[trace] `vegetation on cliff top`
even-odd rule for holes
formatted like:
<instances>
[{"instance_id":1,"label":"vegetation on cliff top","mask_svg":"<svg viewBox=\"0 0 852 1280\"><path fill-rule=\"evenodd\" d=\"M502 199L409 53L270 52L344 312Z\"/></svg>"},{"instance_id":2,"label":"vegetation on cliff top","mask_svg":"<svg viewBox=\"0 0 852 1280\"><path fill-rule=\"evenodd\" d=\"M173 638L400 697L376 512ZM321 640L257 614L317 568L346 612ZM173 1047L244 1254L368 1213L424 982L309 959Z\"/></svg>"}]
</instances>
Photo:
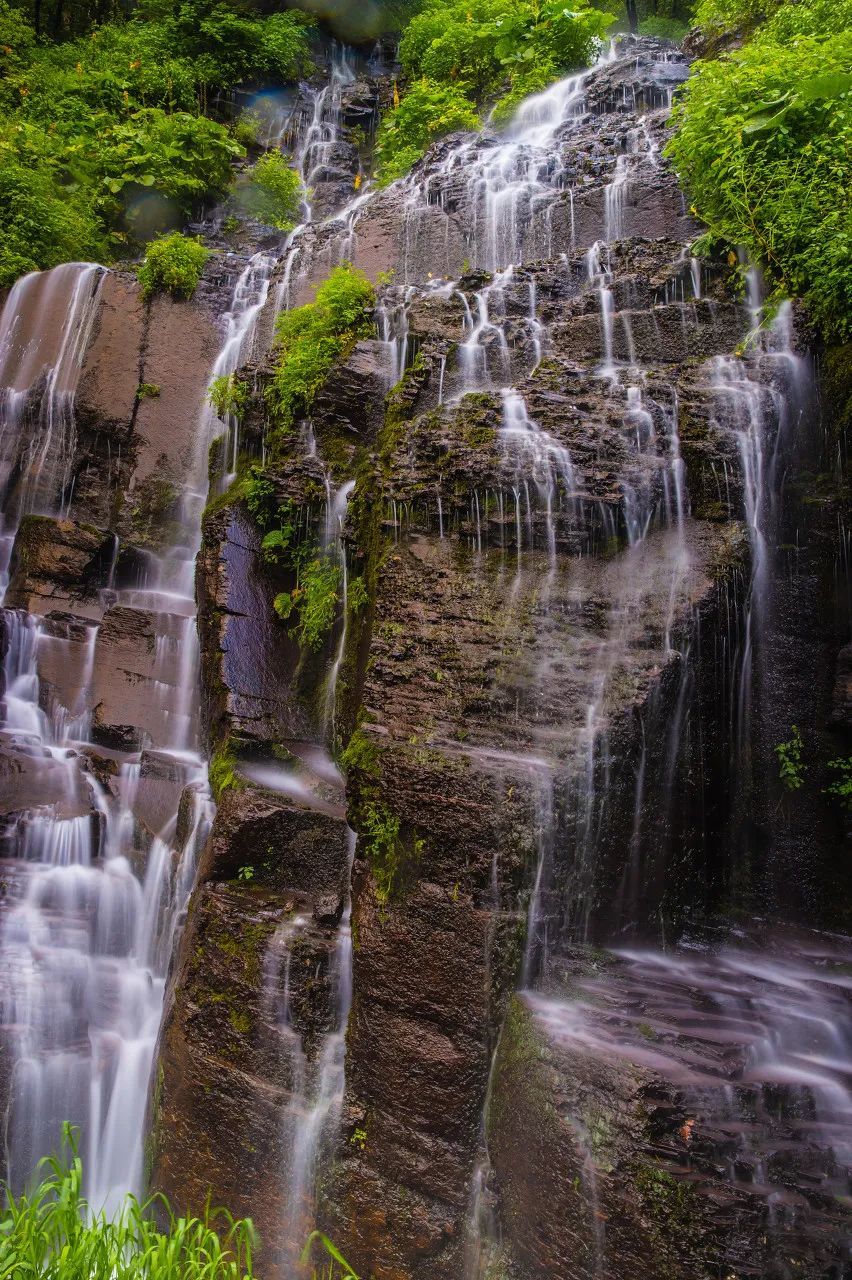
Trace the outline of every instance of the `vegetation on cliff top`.
<instances>
[{"instance_id":1,"label":"vegetation on cliff top","mask_svg":"<svg viewBox=\"0 0 852 1280\"><path fill-rule=\"evenodd\" d=\"M383 118L377 139L378 177L383 184L404 174L432 141L457 129L474 129L479 123L479 107L496 102L494 120L507 119L522 98L542 89L567 72L586 65L616 16L581 0L567 7L559 0L424 0L421 10L410 20L401 39L399 59L412 85L407 95Z\"/></svg>"},{"instance_id":2,"label":"vegetation on cliff top","mask_svg":"<svg viewBox=\"0 0 852 1280\"><path fill-rule=\"evenodd\" d=\"M848 199L852 126L852 1L805 0L780 4L744 47L714 60L697 63L672 115L677 131L667 149L692 199L695 213L710 227L706 244L743 249L750 260L759 265L778 296L800 296L828 337L841 339L852 332L852 211ZM736 26L755 21L756 0L739 0L737 9L726 0L703 0L698 13L710 27L727 21Z\"/></svg>"},{"instance_id":3,"label":"vegetation on cliff top","mask_svg":"<svg viewBox=\"0 0 852 1280\"><path fill-rule=\"evenodd\" d=\"M216 95L228 94L250 76L288 82L309 69L309 19L295 11L259 16L218 0L187 0L175 8L150 0L135 9L132 18L94 26L103 10L34 4L33 14L5 0L0 3L0 287L23 273L73 259L110 261L130 252L156 232L180 226L201 200L222 195L231 180L233 160L245 153L242 143L224 123L213 118ZM75 35L55 44L44 34L49 18L51 37Z\"/></svg>"}]
</instances>

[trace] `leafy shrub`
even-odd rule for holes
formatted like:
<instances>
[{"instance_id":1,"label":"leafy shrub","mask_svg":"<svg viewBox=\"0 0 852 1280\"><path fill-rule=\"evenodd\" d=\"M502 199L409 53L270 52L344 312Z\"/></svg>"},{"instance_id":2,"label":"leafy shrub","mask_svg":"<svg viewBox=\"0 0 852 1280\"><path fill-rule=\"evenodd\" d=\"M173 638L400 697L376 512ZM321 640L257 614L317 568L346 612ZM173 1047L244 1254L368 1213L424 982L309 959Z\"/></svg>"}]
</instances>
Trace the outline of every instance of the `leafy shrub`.
<instances>
[{"instance_id":1,"label":"leafy shrub","mask_svg":"<svg viewBox=\"0 0 852 1280\"><path fill-rule=\"evenodd\" d=\"M225 375L221 375L213 380L208 390L207 397L219 418L223 419L229 416L240 418L245 411L249 395L249 385L232 373Z\"/></svg>"},{"instance_id":2,"label":"leafy shrub","mask_svg":"<svg viewBox=\"0 0 852 1280\"><path fill-rule=\"evenodd\" d=\"M804 775L807 768L803 761L804 743L797 725L792 725L790 739L775 746L774 750L778 760L779 772L779 779L785 790L790 792L798 790L804 785Z\"/></svg>"},{"instance_id":3,"label":"leafy shrub","mask_svg":"<svg viewBox=\"0 0 852 1280\"><path fill-rule=\"evenodd\" d=\"M261 122L260 116L255 111L243 110L231 126L231 133L237 143L245 149L257 145L260 134Z\"/></svg>"},{"instance_id":4,"label":"leafy shrub","mask_svg":"<svg viewBox=\"0 0 852 1280\"><path fill-rule=\"evenodd\" d=\"M367 277L347 262L335 269L318 290L314 302L284 313L279 317L276 327L276 367L268 395L269 403L278 429L285 431L291 428L299 417L309 413L315 396L335 361L343 357L357 340L372 333L375 292Z\"/></svg>"},{"instance_id":5,"label":"leafy shrub","mask_svg":"<svg viewBox=\"0 0 852 1280\"><path fill-rule=\"evenodd\" d=\"M151 243L148 248L144 262L137 271L144 298L149 299L157 292L167 292L176 297L187 299L192 296L198 283L205 264L211 252L197 239L176 232Z\"/></svg>"},{"instance_id":6,"label":"leafy shrub","mask_svg":"<svg viewBox=\"0 0 852 1280\"><path fill-rule=\"evenodd\" d=\"M386 184L404 175L421 156L432 141L458 130L475 130L481 123L479 115L461 87L431 83L424 79L413 86L400 103L399 107L384 116L378 132L376 150L378 159L377 176L380 183Z\"/></svg>"},{"instance_id":7,"label":"leafy shrub","mask_svg":"<svg viewBox=\"0 0 852 1280\"><path fill-rule=\"evenodd\" d=\"M694 23L709 32L750 30L767 17L785 0L698 0L694 14Z\"/></svg>"},{"instance_id":8,"label":"leafy shrub","mask_svg":"<svg viewBox=\"0 0 852 1280\"><path fill-rule=\"evenodd\" d=\"M106 254L107 244L101 227L77 189L62 181L62 172L46 147L40 161L31 164L18 138L11 140L5 132L0 132L0 287L11 285L18 276L71 260L96 260Z\"/></svg>"},{"instance_id":9,"label":"leafy shrub","mask_svg":"<svg viewBox=\"0 0 852 1280\"><path fill-rule=\"evenodd\" d=\"M852 331L852 279L848 267L852 236L852 214L846 194L852 133L852 3L848 0L829 8L824 0L784 4L744 48L719 60L697 63L673 114L677 130L667 150L690 193L696 214L708 224L711 236L725 244L744 247L751 259L760 265L779 294L803 297L814 317L828 335L841 339Z\"/></svg>"},{"instance_id":10,"label":"leafy shrub","mask_svg":"<svg viewBox=\"0 0 852 1280\"><path fill-rule=\"evenodd\" d=\"M232 88L248 79L269 77L282 81L294 81L311 71L309 30L314 20L297 10L271 14L266 17L248 14L228 5L209 0L183 0L176 17L164 24L185 56L192 61L198 77L209 89Z\"/></svg>"},{"instance_id":11,"label":"leafy shrub","mask_svg":"<svg viewBox=\"0 0 852 1280\"><path fill-rule=\"evenodd\" d=\"M612 15L581 0L569 7L561 0L466 0L425 0L422 10L411 19L400 43L400 60L413 85L404 99L381 123L378 141L378 178L384 183L404 174L432 141L457 129L475 129L479 123L475 107L501 97L492 118L496 122L508 119L522 98L545 87L563 73L588 63L599 39L612 23Z\"/></svg>"},{"instance_id":12,"label":"leafy shrub","mask_svg":"<svg viewBox=\"0 0 852 1280\"><path fill-rule=\"evenodd\" d=\"M4 80L13 76L29 63L37 48L37 37L33 28L19 8L11 6L6 0L0 0L0 76Z\"/></svg>"},{"instance_id":13,"label":"leafy shrub","mask_svg":"<svg viewBox=\"0 0 852 1280\"><path fill-rule=\"evenodd\" d=\"M679 42L686 36L688 28L687 24L675 18L651 15L640 21L638 30L641 36L654 37Z\"/></svg>"},{"instance_id":14,"label":"leafy shrub","mask_svg":"<svg viewBox=\"0 0 852 1280\"><path fill-rule=\"evenodd\" d=\"M136 112L129 120L104 132L98 143L97 164L105 190L98 203L105 219L114 224L124 221L133 229L147 208L138 199L152 188L166 203L166 217L186 218L204 198L222 194L231 180L231 160L242 154L242 150L223 126L209 119L184 112L167 113L157 107Z\"/></svg>"},{"instance_id":15,"label":"leafy shrub","mask_svg":"<svg viewBox=\"0 0 852 1280\"><path fill-rule=\"evenodd\" d=\"M260 221L284 231L292 229L299 217L302 190L300 177L280 152L270 151L262 155L246 175L246 183L241 192L241 201L248 212Z\"/></svg>"},{"instance_id":16,"label":"leafy shrub","mask_svg":"<svg viewBox=\"0 0 852 1280\"><path fill-rule=\"evenodd\" d=\"M848 812L852 810L852 756L830 760L827 767L835 774L834 780L823 791L838 801L842 808Z\"/></svg>"},{"instance_id":17,"label":"leafy shrub","mask_svg":"<svg viewBox=\"0 0 852 1280\"><path fill-rule=\"evenodd\" d=\"M86 35L54 44L39 39L23 12L0 0L0 169L0 283L8 284L20 273L76 258L108 260L183 221L203 200L220 196L231 182L233 159L243 155L249 130L244 124L231 131L203 114L214 96L253 76L292 81L310 69L310 19L295 10L263 17L243 12L221 0L187 0L173 8L159 0L147 0L130 19L107 22ZM71 30L80 30L85 5L56 7L58 18L72 14ZM119 9L117 3L98 6L98 21ZM48 6L33 6L44 19Z\"/></svg>"}]
</instances>

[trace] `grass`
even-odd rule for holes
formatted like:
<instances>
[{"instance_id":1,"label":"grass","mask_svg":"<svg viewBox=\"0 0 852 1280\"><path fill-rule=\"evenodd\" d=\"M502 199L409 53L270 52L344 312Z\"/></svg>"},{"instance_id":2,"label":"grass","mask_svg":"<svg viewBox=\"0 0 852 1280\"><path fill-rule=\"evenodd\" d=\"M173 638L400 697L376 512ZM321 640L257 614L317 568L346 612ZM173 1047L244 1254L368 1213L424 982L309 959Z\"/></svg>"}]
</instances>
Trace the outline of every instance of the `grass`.
<instances>
[{"instance_id":1,"label":"grass","mask_svg":"<svg viewBox=\"0 0 852 1280\"><path fill-rule=\"evenodd\" d=\"M227 1211L207 1209L202 1217L176 1216L163 1195L153 1196L143 1203L128 1195L121 1210L112 1218L92 1210L82 1193L83 1171L74 1131L66 1125L62 1152L39 1163L41 1182L34 1190L16 1197L6 1188L6 1204L0 1224L0 1280L254 1280L255 1231L251 1219L234 1219ZM306 1245L302 1259L313 1280L359 1280L337 1249L322 1233L313 1232Z\"/></svg>"}]
</instances>

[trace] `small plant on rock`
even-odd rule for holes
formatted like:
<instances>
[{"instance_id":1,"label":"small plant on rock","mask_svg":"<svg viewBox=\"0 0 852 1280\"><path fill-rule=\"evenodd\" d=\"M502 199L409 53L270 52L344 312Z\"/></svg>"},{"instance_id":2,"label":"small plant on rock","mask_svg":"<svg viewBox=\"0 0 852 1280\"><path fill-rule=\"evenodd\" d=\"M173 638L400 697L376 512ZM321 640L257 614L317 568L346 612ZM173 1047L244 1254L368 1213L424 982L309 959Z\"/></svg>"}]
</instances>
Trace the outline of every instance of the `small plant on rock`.
<instances>
[{"instance_id":1,"label":"small plant on rock","mask_svg":"<svg viewBox=\"0 0 852 1280\"><path fill-rule=\"evenodd\" d=\"M247 173L245 183L240 193L241 202L247 211L259 221L283 231L290 231L298 220L302 193L301 180L298 172L289 165L285 157L279 151L270 151L263 154Z\"/></svg>"},{"instance_id":2,"label":"small plant on rock","mask_svg":"<svg viewBox=\"0 0 852 1280\"><path fill-rule=\"evenodd\" d=\"M835 774L834 780L823 792L837 800L846 812L852 812L852 756L830 760L827 767Z\"/></svg>"},{"instance_id":3,"label":"small plant on rock","mask_svg":"<svg viewBox=\"0 0 852 1280\"><path fill-rule=\"evenodd\" d=\"M211 253L197 238L175 232L150 243L144 261L138 270L138 278L142 287L143 296L147 301L157 293L164 292L181 299L188 299L194 294L204 267Z\"/></svg>"},{"instance_id":4,"label":"small plant on rock","mask_svg":"<svg viewBox=\"0 0 852 1280\"><path fill-rule=\"evenodd\" d=\"M788 792L794 792L800 789L804 784L804 777L807 767L803 761L804 743L797 725L792 725L791 730L791 735L789 739L776 745L774 749L779 765L779 779L784 789Z\"/></svg>"},{"instance_id":5,"label":"small plant on rock","mask_svg":"<svg viewBox=\"0 0 852 1280\"><path fill-rule=\"evenodd\" d=\"M235 374L221 375L213 380L208 390L208 400L221 420L231 416L239 419L243 416L249 397L249 387L246 382L237 378Z\"/></svg>"}]
</instances>

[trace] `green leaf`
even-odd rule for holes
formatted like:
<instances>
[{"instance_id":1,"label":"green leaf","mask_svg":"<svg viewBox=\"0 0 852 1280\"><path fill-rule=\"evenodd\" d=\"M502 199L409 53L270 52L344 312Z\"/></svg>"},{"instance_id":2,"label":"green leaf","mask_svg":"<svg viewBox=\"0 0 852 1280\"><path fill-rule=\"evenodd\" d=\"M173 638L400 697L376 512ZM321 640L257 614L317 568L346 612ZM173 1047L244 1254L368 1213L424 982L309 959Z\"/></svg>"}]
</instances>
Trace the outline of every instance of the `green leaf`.
<instances>
[{"instance_id":1,"label":"green leaf","mask_svg":"<svg viewBox=\"0 0 852 1280\"><path fill-rule=\"evenodd\" d=\"M779 111L775 112L761 112L749 117L743 124L743 134L752 134L775 128L783 121L795 104L794 98Z\"/></svg>"},{"instance_id":2,"label":"green leaf","mask_svg":"<svg viewBox=\"0 0 852 1280\"><path fill-rule=\"evenodd\" d=\"M798 88L798 95L802 100L807 102L821 99L838 97L845 93L852 91L852 73L837 71L833 71L809 78L800 84Z\"/></svg>"}]
</instances>

